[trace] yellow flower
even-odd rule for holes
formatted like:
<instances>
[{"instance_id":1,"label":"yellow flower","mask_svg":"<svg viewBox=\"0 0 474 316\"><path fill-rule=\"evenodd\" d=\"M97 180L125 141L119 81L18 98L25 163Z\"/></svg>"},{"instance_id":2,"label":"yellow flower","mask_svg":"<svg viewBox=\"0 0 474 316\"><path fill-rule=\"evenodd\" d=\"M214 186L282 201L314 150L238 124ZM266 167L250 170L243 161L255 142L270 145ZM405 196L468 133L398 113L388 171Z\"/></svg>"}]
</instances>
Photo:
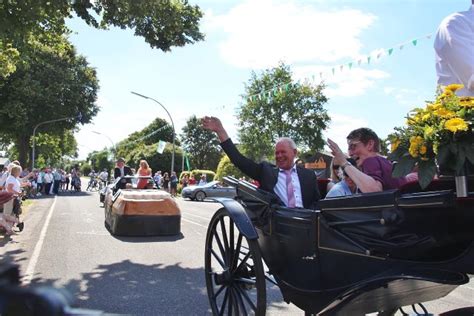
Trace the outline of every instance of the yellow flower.
<instances>
[{"instance_id":1,"label":"yellow flower","mask_svg":"<svg viewBox=\"0 0 474 316\"><path fill-rule=\"evenodd\" d=\"M446 109L446 108L441 107L435 111L434 114L442 118L450 118L456 115L455 114L455 113L451 111Z\"/></svg>"},{"instance_id":2,"label":"yellow flower","mask_svg":"<svg viewBox=\"0 0 474 316\"><path fill-rule=\"evenodd\" d=\"M426 145L422 145L419 150L419 152L421 155L425 155L427 151L427 147Z\"/></svg>"},{"instance_id":3,"label":"yellow flower","mask_svg":"<svg viewBox=\"0 0 474 316\"><path fill-rule=\"evenodd\" d=\"M461 98L460 102L460 106L465 107L474 107L474 99L469 100L469 99L462 100Z\"/></svg>"},{"instance_id":4,"label":"yellow flower","mask_svg":"<svg viewBox=\"0 0 474 316\"><path fill-rule=\"evenodd\" d=\"M451 84L445 87L445 93L448 90L454 93L456 91L465 87L464 86L463 84Z\"/></svg>"},{"instance_id":5,"label":"yellow flower","mask_svg":"<svg viewBox=\"0 0 474 316\"><path fill-rule=\"evenodd\" d=\"M455 93L451 90L446 89L441 95L439 98L441 99L453 96L454 94Z\"/></svg>"},{"instance_id":6,"label":"yellow flower","mask_svg":"<svg viewBox=\"0 0 474 316\"><path fill-rule=\"evenodd\" d=\"M396 139L395 141L391 143L391 152L393 152L397 149L401 142L399 139Z\"/></svg>"},{"instance_id":7,"label":"yellow flower","mask_svg":"<svg viewBox=\"0 0 474 316\"><path fill-rule=\"evenodd\" d=\"M433 135L435 131L433 127L431 126L426 126L424 130L424 137L427 138L428 138Z\"/></svg>"},{"instance_id":8,"label":"yellow flower","mask_svg":"<svg viewBox=\"0 0 474 316\"><path fill-rule=\"evenodd\" d=\"M458 131L466 131L468 130L468 126L466 122L463 119L459 118L452 118L445 122L444 127L448 130L454 133L455 133Z\"/></svg>"},{"instance_id":9,"label":"yellow flower","mask_svg":"<svg viewBox=\"0 0 474 316\"><path fill-rule=\"evenodd\" d=\"M428 104L427 106L427 110L430 111L434 111L440 108L441 106L441 104L439 103L431 103L433 104Z\"/></svg>"},{"instance_id":10,"label":"yellow flower","mask_svg":"<svg viewBox=\"0 0 474 316\"><path fill-rule=\"evenodd\" d=\"M422 120L425 121L430 120L428 119L432 116L428 113L426 115L425 113L422 117Z\"/></svg>"}]
</instances>

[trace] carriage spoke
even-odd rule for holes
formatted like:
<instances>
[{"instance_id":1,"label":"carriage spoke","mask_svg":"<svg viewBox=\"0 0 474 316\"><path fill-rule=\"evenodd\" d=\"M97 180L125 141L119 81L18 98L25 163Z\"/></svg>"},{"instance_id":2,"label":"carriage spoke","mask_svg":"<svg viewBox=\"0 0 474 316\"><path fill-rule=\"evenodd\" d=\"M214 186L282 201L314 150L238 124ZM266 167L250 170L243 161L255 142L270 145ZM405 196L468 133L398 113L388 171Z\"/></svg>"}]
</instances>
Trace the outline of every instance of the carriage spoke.
<instances>
[{"instance_id":1,"label":"carriage spoke","mask_svg":"<svg viewBox=\"0 0 474 316\"><path fill-rule=\"evenodd\" d=\"M230 266L230 268L234 273L236 270L237 264L239 256L243 236L240 232L237 241L237 243L234 254L233 260Z\"/></svg>"},{"instance_id":2,"label":"carriage spoke","mask_svg":"<svg viewBox=\"0 0 474 316\"><path fill-rule=\"evenodd\" d=\"M231 262L230 261L231 250L229 248L229 244L227 236L227 233L225 225L224 216L220 221L221 231L223 238L224 250L225 248L226 254L225 261L227 262Z\"/></svg>"},{"instance_id":3,"label":"carriage spoke","mask_svg":"<svg viewBox=\"0 0 474 316\"><path fill-rule=\"evenodd\" d=\"M241 287L238 286L236 287L240 294L244 297L247 302L247 304L251 307L253 311L257 311L255 310L257 309L255 305L251 299L248 295L246 291L241 288Z\"/></svg>"},{"instance_id":4,"label":"carriage spoke","mask_svg":"<svg viewBox=\"0 0 474 316\"><path fill-rule=\"evenodd\" d=\"M219 289L213 296L214 299L218 299L217 298L226 287L225 285L221 285L221 287Z\"/></svg>"},{"instance_id":5,"label":"carriage spoke","mask_svg":"<svg viewBox=\"0 0 474 316\"><path fill-rule=\"evenodd\" d=\"M236 267L236 271L240 270L244 264L248 266L247 261L250 257L251 253L249 252L248 252L239 264L237 268Z\"/></svg>"},{"instance_id":6,"label":"carriage spoke","mask_svg":"<svg viewBox=\"0 0 474 316\"><path fill-rule=\"evenodd\" d=\"M234 289L232 288L234 287L230 287L229 290L230 290L230 294L232 299L234 310L235 308L235 314L240 316L239 309L238 299Z\"/></svg>"},{"instance_id":7,"label":"carriage spoke","mask_svg":"<svg viewBox=\"0 0 474 316\"><path fill-rule=\"evenodd\" d=\"M232 219L233 218L229 218L229 226L230 224L229 231L229 238L230 254L229 263L231 269L232 267L233 259L236 254L236 253L234 249L234 223Z\"/></svg>"},{"instance_id":8,"label":"carriage spoke","mask_svg":"<svg viewBox=\"0 0 474 316\"><path fill-rule=\"evenodd\" d=\"M256 281L252 279L239 277L240 278L235 278L234 280L239 282L242 283L248 284L251 285L255 285L256 283Z\"/></svg>"},{"instance_id":9,"label":"carriage spoke","mask_svg":"<svg viewBox=\"0 0 474 316\"><path fill-rule=\"evenodd\" d=\"M231 289L232 288L228 288L229 295L228 296L229 303L228 304L228 315L231 316L232 316L233 304L234 304L233 299L233 297Z\"/></svg>"},{"instance_id":10,"label":"carriage spoke","mask_svg":"<svg viewBox=\"0 0 474 316\"><path fill-rule=\"evenodd\" d=\"M220 315L224 315L225 308L228 298L229 290L227 287L226 289L223 301L221 307L219 314Z\"/></svg>"},{"instance_id":11,"label":"carriage spoke","mask_svg":"<svg viewBox=\"0 0 474 316\"><path fill-rule=\"evenodd\" d=\"M228 268L227 267L225 264L215 251L211 248L211 252L215 258L219 263L224 270Z\"/></svg>"},{"instance_id":12,"label":"carriage spoke","mask_svg":"<svg viewBox=\"0 0 474 316\"><path fill-rule=\"evenodd\" d=\"M238 289L239 288L238 284L237 286L234 286L234 292L241 310L242 312L243 310L243 315L248 315L246 307L245 309L245 304L242 298L242 296Z\"/></svg>"},{"instance_id":13,"label":"carriage spoke","mask_svg":"<svg viewBox=\"0 0 474 316\"><path fill-rule=\"evenodd\" d=\"M222 259L225 261L223 262L227 262L226 257L225 250L223 246L219 236L218 235L216 230L214 233L214 236L215 238L221 253L222 257Z\"/></svg>"}]
</instances>

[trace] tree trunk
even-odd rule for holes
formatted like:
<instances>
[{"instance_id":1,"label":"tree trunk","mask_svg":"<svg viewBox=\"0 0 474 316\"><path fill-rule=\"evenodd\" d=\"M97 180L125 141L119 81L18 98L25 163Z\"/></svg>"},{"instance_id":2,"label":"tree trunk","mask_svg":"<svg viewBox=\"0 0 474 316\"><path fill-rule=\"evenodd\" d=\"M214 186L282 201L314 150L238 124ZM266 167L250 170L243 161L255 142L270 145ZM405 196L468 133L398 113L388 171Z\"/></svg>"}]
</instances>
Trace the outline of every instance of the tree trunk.
<instances>
[{"instance_id":1,"label":"tree trunk","mask_svg":"<svg viewBox=\"0 0 474 316\"><path fill-rule=\"evenodd\" d=\"M20 136L19 136L17 140L18 158L20 165L24 168L28 168L31 166L26 164L30 162L29 160L28 162L28 153L30 148L29 143L30 139L28 136L22 135Z\"/></svg>"}]
</instances>

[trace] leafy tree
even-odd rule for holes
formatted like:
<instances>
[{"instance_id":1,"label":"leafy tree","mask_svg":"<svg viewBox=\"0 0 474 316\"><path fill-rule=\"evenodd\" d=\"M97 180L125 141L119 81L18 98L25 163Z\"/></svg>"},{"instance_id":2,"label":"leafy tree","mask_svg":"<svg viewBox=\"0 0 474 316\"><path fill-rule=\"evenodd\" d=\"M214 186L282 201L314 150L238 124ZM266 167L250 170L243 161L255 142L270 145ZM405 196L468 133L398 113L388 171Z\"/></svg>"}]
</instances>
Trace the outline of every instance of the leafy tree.
<instances>
[{"instance_id":1,"label":"leafy tree","mask_svg":"<svg viewBox=\"0 0 474 316\"><path fill-rule=\"evenodd\" d=\"M194 115L188 119L182 130L183 132L181 136L184 150L189 154L192 166L196 169L201 169L216 170L218 164L221 156L221 151L219 145L219 141L215 133L204 129L201 124L200 120Z\"/></svg>"},{"instance_id":2,"label":"leafy tree","mask_svg":"<svg viewBox=\"0 0 474 316\"><path fill-rule=\"evenodd\" d=\"M131 167L138 168L139 161L142 159L146 159L153 171L161 170L164 172L169 172L171 163L173 130L171 125L161 118L156 118L155 120L143 129L133 133L124 140L117 144L117 157L124 157L127 162ZM182 151L179 147L180 143L176 138L174 171L178 171L181 169ZM160 155L157 151L157 145L160 140L167 142L164 152Z\"/></svg>"},{"instance_id":3,"label":"leafy tree","mask_svg":"<svg viewBox=\"0 0 474 316\"><path fill-rule=\"evenodd\" d=\"M329 116L323 106L328 100L323 93L324 85L312 86L304 84L294 83L289 66L280 63L278 67L265 71L258 77L254 72L246 88L246 92L243 97L246 102L238 111L239 127L239 138L241 142L243 151L250 157L257 160L272 156L274 143L280 137L291 137L302 150L308 149L314 151L321 149L325 145L322 136L322 131L326 129L330 120ZM265 97L255 97L263 91L266 93Z\"/></svg>"},{"instance_id":4,"label":"leafy tree","mask_svg":"<svg viewBox=\"0 0 474 316\"><path fill-rule=\"evenodd\" d=\"M240 178L244 176L244 175L230 160L228 156L224 154L221 159L217 168L215 179L221 181L223 177L228 176L232 176L236 178Z\"/></svg>"},{"instance_id":5,"label":"leafy tree","mask_svg":"<svg viewBox=\"0 0 474 316\"><path fill-rule=\"evenodd\" d=\"M110 171L113 167L113 162L109 159L110 151L106 149L103 149L105 150L91 152L87 157L87 161L90 161L90 164L93 169L97 172L101 171L105 169L110 172Z\"/></svg>"},{"instance_id":6,"label":"leafy tree","mask_svg":"<svg viewBox=\"0 0 474 316\"><path fill-rule=\"evenodd\" d=\"M0 79L0 130L0 141L7 143L13 142L17 150L20 163L26 164L34 127L43 122L56 119L69 118L67 119L38 127L37 132L54 136L61 136L67 131L73 130L78 123L88 123L99 110L95 103L98 86L95 70L89 66L84 57L77 55L75 49L64 37L48 35L48 45L45 45L43 40L33 37L22 46L22 62L17 64L17 70L4 80ZM79 112L82 117L77 117Z\"/></svg>"},{"instance_id":7,"label":"leafy tree","mask_svg":"<svg viewBox=\"0 0 474 316\"><path fill-rule=\"evenodd\" d=\"M143 37L152 48L157 48L163 51L170 51L172 46L184 46L204 39L204 35L199 30L199 21L203 15L199 7L190 5L188 1L158 0L137 1L133 0L97 0L93 1L85 0L57 0L53 1L41 0L9 0L0 2L0 45L0 61L4 59L9 62L7 67L0 66L0 77L5 77L12 72L16 63L10 56L16 50L22 54L22 49L16 46L16 42L22 39L27 39L29 35L48 34L54 33L60 35L69 33L65 21L75 14L89 25L98 28L106 29L111 26L134 29L135 35ZM7 52L8 45L14 45L9 48L14 50Z\"/></svg>"}]
</instances>

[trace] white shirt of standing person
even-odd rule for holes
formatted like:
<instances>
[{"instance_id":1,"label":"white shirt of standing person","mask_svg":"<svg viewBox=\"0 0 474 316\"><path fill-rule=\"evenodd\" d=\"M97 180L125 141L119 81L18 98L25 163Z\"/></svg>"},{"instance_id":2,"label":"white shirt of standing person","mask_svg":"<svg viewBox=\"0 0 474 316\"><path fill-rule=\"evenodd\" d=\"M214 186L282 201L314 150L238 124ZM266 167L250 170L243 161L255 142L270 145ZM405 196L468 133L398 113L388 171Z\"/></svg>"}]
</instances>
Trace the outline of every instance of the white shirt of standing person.
<instances>
[{"instance_id":1,"label":"white shirt of standing person","mask_svg":"<svg viewBox=\"0 0 474 316\"><path fill-rule=\"evenodd\" d=\"M436 69L439 85L446 86L450 84L463 84L464 88L455 93L460 96L474 96L474 2L468 11L454 13L446 17L441 23L439 27L435 38L434 47L436 54Z\"/></svg>"},{"instance_id":2,"label":"white shirt of standing person","mask_svg":"<svg viewBox=\"0 0 474 316\"><path fill-rule=\"evenodd\" d=\"M18 179L12 175L10 175L7 179L5 184L5 188L6 188L10 185L8 184L13 184L12 190L17 193L21 193L21 188L20 183Z\"/></svg>"}]
</instances>

